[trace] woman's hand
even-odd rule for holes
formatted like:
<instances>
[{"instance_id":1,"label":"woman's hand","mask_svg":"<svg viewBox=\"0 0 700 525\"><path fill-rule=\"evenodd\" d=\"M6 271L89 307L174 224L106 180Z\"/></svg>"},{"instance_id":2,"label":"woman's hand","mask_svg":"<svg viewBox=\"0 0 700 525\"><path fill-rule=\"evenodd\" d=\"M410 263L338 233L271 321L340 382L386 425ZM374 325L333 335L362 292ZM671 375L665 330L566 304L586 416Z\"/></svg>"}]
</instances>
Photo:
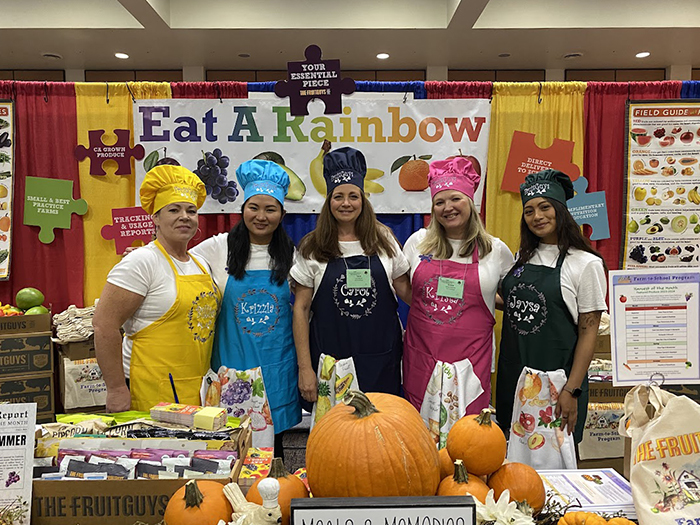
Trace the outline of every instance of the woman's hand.
<instances>
[{"instance_id":1,"label":"woman's hand","mask_svg":"<svg viewBox=\"0 0 700 525\"><path fill-rule=\"evenodd\" d=\"M559 395L558 402L555 409L555 417L557 418L561 417L562 423L562 430L566 429L568 434L571 434L574 430L577 420L577 399L572 396L568 391L562 390Z\"/></svg>"},{"instance_id":2,"label":"woman's hand","mask_svg":"<svg viewBox=\"0 0 700 525\"><path fill-rule=\"evenodd\" d=\"M304 400L308 402L315 402L317 399L317 391L318 387L317 382L317 377L312 368L299 368L299 389Z\"/></svg>"},{"instance_id":3,"label":"woman's hand","mask_svg":"<svg viewBox=\"0 0 700 525\"><path fill-rule=\"evenodd\" d=\"M124 387L110 390L108 390L106 404L106 413L111 413L124 412L130 410L131 406L130 390L124 384Z\"/></svg>"}]
</instances>

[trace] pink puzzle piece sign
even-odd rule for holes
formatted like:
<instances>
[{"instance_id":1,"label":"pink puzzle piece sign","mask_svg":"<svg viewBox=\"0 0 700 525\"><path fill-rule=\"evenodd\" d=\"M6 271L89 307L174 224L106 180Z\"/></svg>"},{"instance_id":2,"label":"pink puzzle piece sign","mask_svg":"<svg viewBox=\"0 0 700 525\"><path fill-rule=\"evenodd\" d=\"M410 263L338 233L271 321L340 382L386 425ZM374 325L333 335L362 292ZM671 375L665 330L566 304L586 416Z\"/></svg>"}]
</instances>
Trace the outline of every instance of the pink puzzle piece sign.
<instances>
[{"instance_id":1,"label":"pink puzzle piece sign","mask_svg":"<svg viewBox=\"0 0 700 525\"><path fill-rule=\"evenodd\" d=\"M519 188L528 174L537 172L547 169L552 169L560 171L568 175L573 182L580 176L580 170L578 166L572 163L572 155L574 147L574 142L555 138L552 145L548 148L539 148L535 142L535 134L518 131L514 131L501 188L504 191L519 193Z\"/></svg>"},{"instance_id":2,"label":"pink puzzle piece sign","mask_svg":"<svg viewBox=\"0 0 700 525\"><path fill-rule=\"evenodd\" d=\"M131 207L127 208L122 208L112 209L113 224L105 225L101 230L102 237L107 240L114 240L117 254L121 254L136 241L143 241L145 245L151 241L155 232L155 226L150 215L145 212L141 207Z\"/></svg>"}]
</instances>

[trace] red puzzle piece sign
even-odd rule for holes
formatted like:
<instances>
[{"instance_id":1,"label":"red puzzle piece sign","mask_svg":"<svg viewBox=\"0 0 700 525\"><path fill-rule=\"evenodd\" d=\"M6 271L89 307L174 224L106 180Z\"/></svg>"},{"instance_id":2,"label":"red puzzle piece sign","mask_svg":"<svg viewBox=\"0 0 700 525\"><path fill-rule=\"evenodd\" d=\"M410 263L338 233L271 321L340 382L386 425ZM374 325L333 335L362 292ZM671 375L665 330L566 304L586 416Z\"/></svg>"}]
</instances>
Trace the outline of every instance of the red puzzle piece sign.
<instances>
[{"instance_id":1,"label":"red puzzle piece sign","mask_svg":"<svg viewBox=\"0 0 700 525\"><path fill-rule=\"evenodd\" d=\"M141 207L131 207L127 208L122 208L112 209L113 224L103 226L101 233L102 237L107 240L114 240L117 254L121 254L136 241L143 241L145 245L152 240L155 233L155 226L150 215L145 212Z\"/></svg>"},{"instance_id":2,"label":"red puzzle piece sign","mask_svg":"<svg viewBox=\"0 0 700 525\"><path fill-rule=\"evenodd\" d=\"M108 145L103 142L104 130L91 130L88 132L89 136L89 148L79 144L75 149L74 155L80 162L86 158L90 157L90 175L107 175L102 167L103 161L112 160L116 161L118 167L114 174L119 175L131 175L131 158L138 160L142 159L145 154L143 146L137 145L132 148L130 145L130 130L124 129L118 129L113 131L117 138L116 144Z\"/></svg>"},{"instance_id":3,"label":"red puzzle piece sign","mask_svg":"<svg viewBox=\"0 0 700 525\"><path fill-rule=\"evenodd\" d=\"M572 181L577 179L581 173L579 167L571 162L575 142L555 138L551 147L543 149L537 146L535 142L535 134L518 131L514 131L513 137L501 187L503 191L519 193L519 188L528 174L537 172L547 169L552 169L560 171L568 175Z\"/></svg>"}]
</instances>

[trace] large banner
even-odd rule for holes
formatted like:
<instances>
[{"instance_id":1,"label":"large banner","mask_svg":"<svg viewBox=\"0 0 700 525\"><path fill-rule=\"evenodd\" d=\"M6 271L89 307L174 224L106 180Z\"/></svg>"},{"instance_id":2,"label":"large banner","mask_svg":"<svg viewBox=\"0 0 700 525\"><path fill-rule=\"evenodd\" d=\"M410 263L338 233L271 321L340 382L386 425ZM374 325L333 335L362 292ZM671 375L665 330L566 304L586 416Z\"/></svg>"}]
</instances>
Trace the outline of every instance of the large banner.
<instances>
[{"instance_id":1,"label":"large banner","mask_svg":"<svg viewBox=\"0 0 700 525\"><path fill-rule=\"evenodd\" d=\"M14 162L14 104L9 101L0 101L0 280L8 280L10 272L10 259L12 226L11 222L13 198Z\"/></svg>"},{"instance_id":2,"label":"large banner","mask_svg":"<svg viewBox=\"0 0 700 525\"><path fill-rule=\"evenodd\" d=\"M698 163L700 156L700 100L678 100L674 101L636 101L628 103L627 126L626 226L622 256L622 268L679 268L700 266L700 170Z\"/></svg>"},{"instance_id":3,"label":"large banner","mask_svg":"<svg viewBox=\"0 0 700 525\"><path fill-rule=\"evenodd\" d=\"M319 213L325 198L325 182L323 178L323 156L328 149L349 146L361 150L367 159L368 172L364 188L377 213L429 213L431 201L427 184L428 162L457 155L470 156L485 178L489 132L490 102L485 99L441 100L416 100L402 95L356 94L343 98L343 114L324 115L322 102L309 103L309 116L291 117L287 100L266 94L251 99L165 99L137 100L134 109L134 141L145 148L145 159L136 163L136 204L140 203L138 190L147 170L165 157L171 158L198 174L206 184L209 195L200 213L239 213L244 194L235 176L235 168L243 162L258 157L284 164L292 182L284 207L291 213ZM480 204L485 184L483 180L475 199Z\"/></svg>"}]
</instances>

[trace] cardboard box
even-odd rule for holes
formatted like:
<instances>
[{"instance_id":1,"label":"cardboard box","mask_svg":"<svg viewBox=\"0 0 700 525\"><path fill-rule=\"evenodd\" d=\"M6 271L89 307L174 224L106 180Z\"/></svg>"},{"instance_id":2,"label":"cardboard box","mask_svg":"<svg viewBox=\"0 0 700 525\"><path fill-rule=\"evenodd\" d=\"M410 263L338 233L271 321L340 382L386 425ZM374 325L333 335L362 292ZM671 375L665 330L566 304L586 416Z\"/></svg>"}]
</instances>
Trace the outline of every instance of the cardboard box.
<instances>
[{"instance_id":1,"label":"cardboard box","mask_svg":"<svg viewBox=\"0 0 700 525\"><path fill-rule=\"evenodd\" d=\"M5 401L11 403L37 403L37 413L47 413L52 414L55 412L54 395L54 380L53 373L42 375L37 375L15 376L11 378L4 378L0 379L0 401Z\"/></svg>"},{"instance_id":2,"label":"cardboard box","mask_svg":"<svg viewBox=\"0 0 700 525\"><path fill-rule=\"evenodd\" d=\"M0 336L11 334L24 333L51 332L51 313L46 314L13 316L5 317L0 317Z\"/></svg>"},{"instance_id":3,"label":"cardboard box","mask_svg":"<svg viewBox=\"0 0 700 525\"><path fill-rule=\"evenodd\" d=\"M96 357L94 340L94 336L91 336L87 341L73 342L65 344L57 344L57 348L69 359L73 361L94 358Z\"/></svg>"},{"instance_id":4,"label":"cardboard box","mask_svg":"<svg viewBox=\"0 0 700 525\"><path fill-rule=\"evenodd\" d=\"M624 403L625 396L632 387L614 387L612 382L589 382L589 402L592 403L614 403L612 402Z\"/></svg>"},{"instance_id":5,"label":"cardboard box","mask_svg":"<svg viewBox=\"0 0 700 525\"><path fill-rule=\"evenodd\" d=\"M0 378L22 376L30 374L45 374L53 372L53 349L50 331L41 333L26 333L0 336Z\"/></svg>"},{"instance_id":6,"label":"cardboard box","mask_svg":"<svg viewBox=\"0 0 700 525\"><path fill-rule=\"evenodd\" d=\"M59 353L58 358L59 394L62 408L66 410L104 406L106 402L107 390L100 368L95 359L72 360Z\"/></svg>"},{"instance_id":7,"label":"cardboard box","mask_svg":"<svg viewBox=\"0 0 700 525\"><path fill-rule=\"evenodd\" d=\"M75 525L79 523L98 523L102 525L134 525L137 521L147 525L155 525L162 521L165 509L172 494L189 480L186 479L166 480L49 481L43 480L34 480L31 521L32 525ZM224 484L232 480L237 480L243 461L252 442L252 432L248 424L240 433L237 446L239 458L234 465L230 478L215 480Z\"/></svg>"}]
</instances>

